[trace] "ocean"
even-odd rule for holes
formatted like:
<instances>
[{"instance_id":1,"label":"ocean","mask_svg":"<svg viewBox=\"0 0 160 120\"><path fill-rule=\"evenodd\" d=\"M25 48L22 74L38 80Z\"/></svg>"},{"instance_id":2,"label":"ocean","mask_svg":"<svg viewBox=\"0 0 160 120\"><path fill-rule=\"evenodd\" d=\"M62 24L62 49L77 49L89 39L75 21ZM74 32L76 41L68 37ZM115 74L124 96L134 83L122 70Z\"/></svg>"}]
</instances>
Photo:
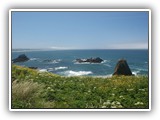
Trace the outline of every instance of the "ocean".
<instances>
[{"instance_id":1,"label":"ocean","mask_svg":"<svg viewBox=\"0 0 160 120\"><path fill-rule=\"evenodd\" d=\"M110 76L114 73L114 69L119 59L126 59L129 66L133 74L138 75L148 75L148 68L149 64L148 63L149 57L148 50L36 50L38 51L31 50L13 49L12 52L12 59L16 58L17 57L22 54L25 54L30 60L26 62L13 63L21 66L34 67L38 67L39 72L43 72L47 71L50 72L64 76ZM103 61L102 63L79 63L74 60L78 59L82 59L95 58L99 57L104 60Z\"/></svg>"}]
</instances>

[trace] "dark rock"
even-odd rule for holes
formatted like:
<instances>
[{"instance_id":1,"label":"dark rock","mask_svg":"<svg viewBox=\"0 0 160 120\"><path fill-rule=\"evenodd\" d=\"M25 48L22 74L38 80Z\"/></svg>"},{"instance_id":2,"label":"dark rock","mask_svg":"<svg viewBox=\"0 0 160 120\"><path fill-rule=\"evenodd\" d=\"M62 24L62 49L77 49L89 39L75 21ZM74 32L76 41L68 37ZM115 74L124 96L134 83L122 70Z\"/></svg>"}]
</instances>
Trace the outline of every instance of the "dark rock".
<instances>
[{"instance_id":1,"label":"dark rock","mask_svg":"<svg viewBox=\"0 0 160 120\"><path fill-rule=\"evenodd\" d=\"M91 62L96 63L101 63L103 60L101 58L97 57L98 58L91 59Z\"/></svg>"},{"instance_id":2,"label":"dark rock","mask_svg":"<svg viewBox=\"0 0 160 120\"><path fill-rule=\"evenodd\" d=\"M24 62L29 60L29 59L25 54L21 54L23 55L20 55L16 58L12 60L13 63L20 62Z\"/></svg>"},{"instance_id":3,"label":"dark rock","mask_svg":"<svg viewBox=\"0 0 160 120\"><path fill-rule=\"evenodd\" d=\"M101 63L103 60L101 58L97 57L98 58L94 58L84 59L76 59L76 62L83 63L83 62L96 63Z\"/></svg>"},{"instance_id":4,"label":"dark rock","mask_svg":"<svg viewBox=\"0 0 160 120\"><path fill-rule=\"evenodd\" d=\"M132 75L132 73L128 65L126 60L122 59L120 60L119 60L115 68L113 75L124 75L128 76Z\"/></svg>"},{"instance_id":5,"label":"dark rock","mask_svg":"<svg viewBox=\"0 0 160 120\"><path fill-rule=\"evenodd\" d=\"M29 67L27 68L34 69L38 69L38 67Z\"/></svg>"}]
</instances>

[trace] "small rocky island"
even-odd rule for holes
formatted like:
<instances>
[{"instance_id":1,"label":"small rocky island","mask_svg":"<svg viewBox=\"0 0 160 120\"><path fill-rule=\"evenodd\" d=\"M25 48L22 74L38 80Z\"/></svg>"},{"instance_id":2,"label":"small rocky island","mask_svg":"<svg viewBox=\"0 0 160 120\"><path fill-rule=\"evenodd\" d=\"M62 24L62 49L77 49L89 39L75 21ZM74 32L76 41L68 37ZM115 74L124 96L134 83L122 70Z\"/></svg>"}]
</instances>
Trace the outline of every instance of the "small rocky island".
<instances>
[{"instance_id":1,"label":"small rocky island","mask_svg":"<svg viewBox=\"0 0 160 120\"><path fill-rule=\"evenodd\" d=\"M122 59L120 60L119 60L115 68L113 75L122 75L131 76L132 74L132 73L128 65L126 60Z\"/></svg>"},{"instance_id":2,"label":"small rocky island","mask_svg":"<svg viewBox=\"0 0 160 120\"><path fill-rule=\"evenodd\" d=\"M16 58L12 60L13 63L20 62L25 62L29 60L29 58L24 54L19 55L17 58Z\"/></svg>"},{"instance_id":3,"label":"small rocky island","mask_svg":"<svg viewBox=\"0 0 160 120\"><path fill-rule=\"evenodd\" d=\"M76 59L75 61L79 63L101 63L103 60L101 58L97 57L98 58L94 58L84 59Z\"/></svg>"}]
</instances>

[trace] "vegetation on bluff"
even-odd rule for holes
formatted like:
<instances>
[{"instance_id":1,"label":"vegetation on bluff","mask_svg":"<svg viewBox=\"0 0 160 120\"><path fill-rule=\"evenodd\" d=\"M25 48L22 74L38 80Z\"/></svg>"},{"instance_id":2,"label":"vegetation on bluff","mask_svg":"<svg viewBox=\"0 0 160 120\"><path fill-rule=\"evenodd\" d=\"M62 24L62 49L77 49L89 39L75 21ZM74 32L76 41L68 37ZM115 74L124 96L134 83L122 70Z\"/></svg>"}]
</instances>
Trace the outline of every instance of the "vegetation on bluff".
<instances>
[{"instance_id":1,"label":"vegetation on bluff","mask_svg":"<svg viewBox=\"0 0 160 120\"><path fill-rule=\"evenodd\" d=\"M32 69L15 65L12 65L12 88L11 92L12 98L12 108L41 108L93 108L112 109L117 108L119 109L128 108L132 109L137 108L148 108L149 102L149 90L148 86L149 82L147 76L115 76L108 78L88 77L84 76L74 77L64 77L54 74L48 72L42 73Z\"/></svg>"}]
</instances>

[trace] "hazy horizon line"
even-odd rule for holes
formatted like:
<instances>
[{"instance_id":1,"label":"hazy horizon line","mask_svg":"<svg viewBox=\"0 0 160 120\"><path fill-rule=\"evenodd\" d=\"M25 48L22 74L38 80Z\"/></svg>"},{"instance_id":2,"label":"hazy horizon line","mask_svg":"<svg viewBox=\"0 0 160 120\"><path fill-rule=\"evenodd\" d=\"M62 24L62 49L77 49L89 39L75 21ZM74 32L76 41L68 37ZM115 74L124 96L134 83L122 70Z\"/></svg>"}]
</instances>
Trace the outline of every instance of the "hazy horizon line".
<instances>
[{"instance_id":1,"label":"hazy horizon line","mask_svg":"<svg viewBox=\"0 0 160 120\"><path fill-rule=\"evenodd\" d=\"M23 49L32 50L148 50L148 48L77 48L63 49L59 49L45 48L12 48L12 50L18 49L22 49L25 50Z\"/></svg>"}]
</instances>

